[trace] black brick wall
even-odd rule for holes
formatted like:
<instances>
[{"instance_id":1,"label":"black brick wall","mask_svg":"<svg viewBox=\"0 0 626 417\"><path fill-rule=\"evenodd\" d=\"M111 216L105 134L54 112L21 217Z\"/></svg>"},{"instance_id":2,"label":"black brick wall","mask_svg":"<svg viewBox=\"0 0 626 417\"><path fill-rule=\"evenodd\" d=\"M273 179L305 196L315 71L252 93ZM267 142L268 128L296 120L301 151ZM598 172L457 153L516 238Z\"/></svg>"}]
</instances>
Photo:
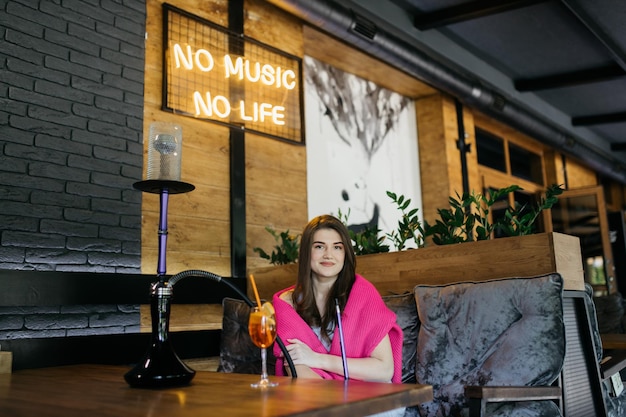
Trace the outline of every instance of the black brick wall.
<instances>
[{"instance_id":1,"label":"black brick wall","mask_svg":"<svg viewBox=\"0 0 626 417\"><path fill-rule=\"evenodd\" d=\"M126 333L137 333L140 329L140 311L138 305L80 305L76 306L13 307L0 307L0 341L10 339L75 336Z\"/></svg>"},{"instance_id":2,"label":"black brick wall","mask_svg":"<svg viewBox=\"0 0 626 417\"><path fill-rule=\"evenodd\" d=\"M0 0L0 269L15 269L138 273L141 265L141 193L132 189L132 184L142 178L142 167L144 48L146 11L145 0ZM112 324L110 318L121 312L91 313L76 318L69 327L99 328L98 323ZM38 326L54 332L43 317L31 322L25 314L19 332ZM4 311L0 328L13 319L13 315Z\"/></svg>"}]
</instances>

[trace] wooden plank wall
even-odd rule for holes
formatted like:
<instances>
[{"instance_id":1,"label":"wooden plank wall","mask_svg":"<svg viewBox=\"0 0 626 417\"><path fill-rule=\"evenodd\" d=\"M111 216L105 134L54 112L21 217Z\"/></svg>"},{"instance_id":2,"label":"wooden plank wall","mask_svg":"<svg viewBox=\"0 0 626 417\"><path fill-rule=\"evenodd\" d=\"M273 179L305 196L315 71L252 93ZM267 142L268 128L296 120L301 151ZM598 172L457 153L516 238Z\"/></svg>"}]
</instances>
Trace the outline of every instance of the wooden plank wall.
<instances>
[{"instance_id":1,"label":"wooden plank wall","mask_svg":"<svg viewBox=\"0 0 626 417\"><path fill-rule=\"evenodd\" d=\"M422 181L422 196L423 212L419 216L433 225L438 216L438 208L447 207L449 203L449 196L463 195L463 180L461 166L461 156L457 146L458 132L455 102L452 98L439 94L435 94L416 100L416 107L418 126L420 165L420 173ZM466 143L470 146L470 150L466 155L470 190L482 190L478 169L473 118L472 113L466 110L463 117L465 130L467 134Z\"/></svg>"},{"instance_id":2,"label":"wooden plank wall","mask_svg":"<svg viewBox=\"0 0 626 417\"><path fill-rule=\"evenodd\" d=\"M144 143L146 142L150 124L154 121L166 121L180 124L183 129L183 144L181 180L195 185L196 189L190 193L171 196L169 200L167 260L167 273L172 274L188 269L207 269L213 272L228 275L230 271L229 258L221 256L230 252L229 221L229 162L228 129L214 124L161 111L162 54L163 25L162 20L162 0L148 0L147 5L146 73L144 93ZM159 196L144 193L142 209L142 273L155 273L158 253ZM227 26L227 2L208 2L200 0L174 0L169 3L222 25ZM147 163L147 149L144 145L144 167Z\"/></svg>"},{"instance_id":3,"label":"wooden plank wall","mask_svg":"<svg viewBox=\"0 0 626 417\"><path fill-rule=\"evenodd\" d=\"M167 274L173 274L188 269L202 269L224 276L230 276L230 223L229 132L228 128L204 121L161 111L162 47L162 0L147 0L147 24L144 135L145 140L151 122L158 120L176 122L183 127L182 181L193 183L197 189L187 194L172 195L169 200L167 256ZM292 230L299 233L308 220L307 206L306 149L303 145L289 143L247 133L245 138L247 259L248 270L267 265L267 261L260 258L252 249L258 246L270 251L276 242L264 228L271 225L276 231ZM244 31L247 36L301 58L306 54L373 81L400 93L413 98L436 94L435 90L411 77L310 28L291 15L261 0L245 0ZM142 229L142 273L155 273L158 255L157 231L159 212L159 195L144 194ZM223 26L228 24L228 0L170 0L170 4Z\"/></svg>"},{"instance_id":4,"label":"wooden plank wall","mask_svg":"<svg viewBox=\"0 0 626 417\"><path fill-rule=\"evenodd\" d=\"M161 111L162 49L162 0L148 0L147 5L147 30L144 141L147 135L150 123L159 120L174 122L183 126L183 151L181 180L195 185L196 189L188 194L171 195L169 201L167 256L167 273L172 274L188 269L202 269L224 276L230 276L230 168L229 129L213 123ZM248 261L253 265L262 261L251 248L261 245L268 246L274 242L264 229L265 225L274 225L277 229L300 228L306 221L306 156L304 147L247 133L245 150L247 205ZM302 32L299 22L262 1L247 1L244 26L246 35L297 56L302 56ZM155 273L158 256L157 230L159 213L159 195L144 194L142 230L142 273ZM228 23L228 1L172 0L169 4L226 27Z\"/></svg>"}]
</instances>

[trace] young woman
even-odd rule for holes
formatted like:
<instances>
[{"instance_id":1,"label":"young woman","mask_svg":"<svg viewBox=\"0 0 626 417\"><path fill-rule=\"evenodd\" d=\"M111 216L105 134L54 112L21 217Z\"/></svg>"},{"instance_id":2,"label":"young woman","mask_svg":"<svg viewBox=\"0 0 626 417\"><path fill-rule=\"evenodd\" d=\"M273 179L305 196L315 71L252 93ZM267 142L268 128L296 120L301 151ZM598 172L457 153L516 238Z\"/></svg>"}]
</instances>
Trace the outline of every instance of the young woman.
<instances>
[{"instance_id":1,"label":"young woman","mask_svg":"<svg viewBox=\"0 0 626 417\"><path fill-rule=\"evenodd\" d=\"M345 225L338 218L328 215L323 215L312 219L303 231L299 256L299 270L296 284L275 294L273 298L273 304L276 312L277 332L285 343L295 366L299 378L344 379L344 373L336 309L336 301L341 311L341 320L344 337L349 378L369 381L401 383L402 331L396 323L396 315L387 308L375 287L361 276L355 274L356 257ZM280 351L275 344L274 352L279 358L276 368L277 375L285 375L284 360L280 360Z\"/></svg>"}]
</instances>

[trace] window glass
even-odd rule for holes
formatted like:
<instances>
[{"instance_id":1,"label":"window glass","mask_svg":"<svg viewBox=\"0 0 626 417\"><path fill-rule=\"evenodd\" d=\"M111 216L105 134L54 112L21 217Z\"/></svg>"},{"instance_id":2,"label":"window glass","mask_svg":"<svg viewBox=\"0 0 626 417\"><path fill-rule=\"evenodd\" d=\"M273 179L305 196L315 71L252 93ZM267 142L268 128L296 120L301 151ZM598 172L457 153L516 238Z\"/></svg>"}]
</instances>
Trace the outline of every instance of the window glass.
<instances>
[{"instance_id":1,"label":"window glass","mask_svg":"<svg viewBox=\"0 0 626 417\"><path fill-rule=\"evenodd\" d=\"M543 185L543 179L541 161L541 157L535 153L511 143L509 143L509 150L511 170L511 175Z\"/></svg>"},{"instance_id":2,"label":"window glass","mask_svg":"<svg viewBox=\"0 0 626 417\"><path fill-rule=\"evenodd\" d=\"M504 144L503 139L478 128L476 130L476 138L478 163L493 169L506 173L506 168Z\"/></svg>"},{"instance_id":3,"label":"window glass","mask_svg":"<svg viewBox=\"0 0 626 417\"><path fill-rule=\"evenodd\" d=\"M585 270L586 282L588 282L593 286L606 286L606 280L604 264L604 258L601 256L593 256L585 259L586 266Z\"/></svg>"}]
</instances>

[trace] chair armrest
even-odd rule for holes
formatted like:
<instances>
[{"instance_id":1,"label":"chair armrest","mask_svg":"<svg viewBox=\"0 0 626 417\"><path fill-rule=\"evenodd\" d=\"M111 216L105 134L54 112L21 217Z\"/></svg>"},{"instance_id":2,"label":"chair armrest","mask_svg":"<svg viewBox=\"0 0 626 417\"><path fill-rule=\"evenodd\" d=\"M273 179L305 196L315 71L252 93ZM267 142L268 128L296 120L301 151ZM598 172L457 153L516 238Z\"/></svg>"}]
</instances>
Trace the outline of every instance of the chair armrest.
<instances>
[{"instance_id":1,"label":"chair armrest","mask_svg":"<svg viewBox=\"0 0 626 417\"><path fill-rule=\"evenodd\" d=\"M626 349L626 334L616 333L604 333L600 334L603 350L622 349Z\"/></svg>"},{"instance_id":2,"label":"chair armrest","mask_svg":"<svg viewBox=\"0 0 626 417\"><path fill-rule=\"evenodd\" d=\"M485 415L487 403L494 402L521 401L556 400L560 405L562 400L562 394L561 387L555 386L465 386L465 395L468 399L470 417L481 416Z\"/></svg>"},{"instance_id":3,"label":"chair armrest","mask_svg":"<svg viewBox=\"0 0 626 417\"><path fill-rule=\"evenodd\" d=\"M600 370L602 379L604 380L610 377L614 374L619 372L626 367L626 351L622 350L613 350L605 357L604 357L600 363Z\"/></svg>"}]
</instances>

